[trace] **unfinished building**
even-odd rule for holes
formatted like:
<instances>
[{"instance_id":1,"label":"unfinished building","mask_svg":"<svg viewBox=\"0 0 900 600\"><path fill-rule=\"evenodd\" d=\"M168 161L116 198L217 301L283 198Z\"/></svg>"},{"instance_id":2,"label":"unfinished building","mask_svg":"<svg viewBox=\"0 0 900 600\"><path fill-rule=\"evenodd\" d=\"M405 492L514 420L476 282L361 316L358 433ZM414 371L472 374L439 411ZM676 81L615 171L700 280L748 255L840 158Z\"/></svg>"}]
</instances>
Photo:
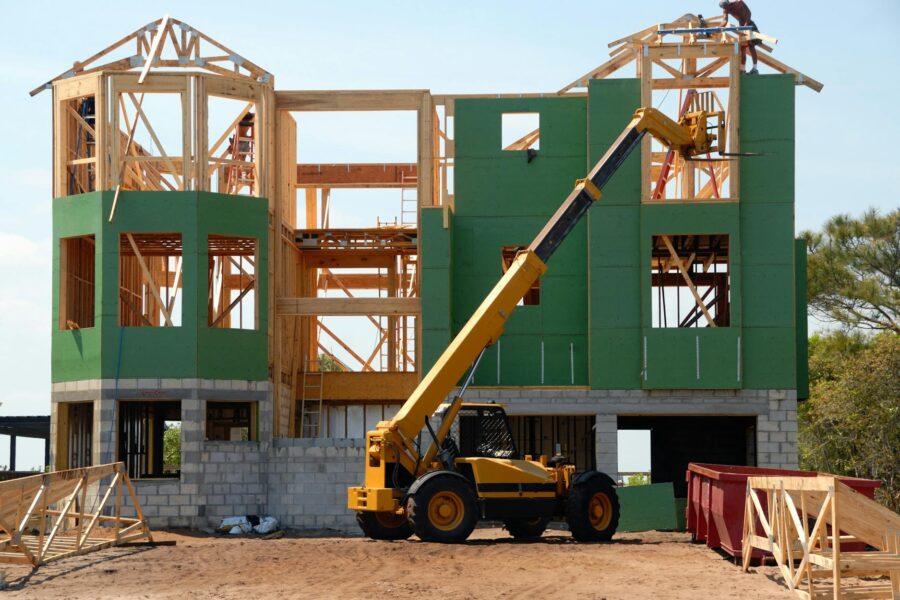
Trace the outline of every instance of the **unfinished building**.
<instances>
[{"instance_id":1,"label":"unfinished building","mask_svg":"<svg viewBox=\"0 0 900 600\"><path fill-rule=\"evenodd\" d=\"M770 74L743 76L739 58L748 33L717 30L722 21L685 16L611 42L611 59L557 92L536 94L438 95L425 90L279 91L272 74L187 24L167 17L146 25L33 91L53 90L53 298L51 455L55 470L124 461L150 524L200 526L234 514L276 514L287 526L356 528L345 507L345 488L362 478L364 432L398 408L521 247L527 243L640 106L654 105L673 117L697 109L725 110L728 158L684 161L647 139L604 190L604 197L551 261L549 270L509 321L504 337L485 353L467 397L505 404L522 452L551 455L557 443L580 467L618 473L618 430L651 430L652 477L682 490L687 460L796 468L796 404L806 388L805 248L794 236L794 87L822 85L772 57L769 37L752 33ZM296 158L305 141L296 123L310 114L405 113L417 132L408 163L303 163ZM394 194L395 214L362 227L331 210L335 197L350 190Z\"/></svg>"}]
</instances>

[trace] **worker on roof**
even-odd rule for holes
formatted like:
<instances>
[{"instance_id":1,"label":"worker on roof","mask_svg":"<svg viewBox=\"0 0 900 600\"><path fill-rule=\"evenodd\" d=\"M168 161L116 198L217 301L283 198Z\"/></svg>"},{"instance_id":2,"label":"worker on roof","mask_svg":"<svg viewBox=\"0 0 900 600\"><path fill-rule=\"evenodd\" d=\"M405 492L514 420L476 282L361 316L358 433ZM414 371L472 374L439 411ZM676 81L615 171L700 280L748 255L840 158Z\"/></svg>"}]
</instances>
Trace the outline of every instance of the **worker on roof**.
<instances>
[{"instance_id":1,"label":"worker on roof","mask_svg":"<svg viewBox=\"0 0 900 600\"><path fill-rule=\"evenodd\" d=\"M724 0L719 3L724 12L724 26L728 27L728 20L729 16L733 17L737 21L739 26L750 26L755 33L759 31L755 23L751 17L751 12L746 3L742 0L736 0L732 1ZM747 45L742 47L742 53L741 60L742 70L746 65L746 61L748 49L754 65L748 74L758 74L757 63L758 65L758 58L755 46L761 44L761 41L757 39L751 39Z\"/></svg>"}]
</instances>

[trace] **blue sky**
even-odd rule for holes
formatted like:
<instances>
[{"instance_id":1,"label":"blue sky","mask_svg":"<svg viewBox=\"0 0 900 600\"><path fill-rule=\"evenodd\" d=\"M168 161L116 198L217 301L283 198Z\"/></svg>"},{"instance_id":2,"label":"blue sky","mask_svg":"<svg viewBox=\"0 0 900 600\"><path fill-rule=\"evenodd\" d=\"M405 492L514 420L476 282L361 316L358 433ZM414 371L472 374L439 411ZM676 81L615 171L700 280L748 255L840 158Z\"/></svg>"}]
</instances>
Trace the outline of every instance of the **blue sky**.
<instances>
[{"instance_id":1,"label":"blue sky","mask_svg":"<svg viewBox=\"0 0 900 600\"><path fill-rule=\"evenodd\" d=\"M428 88L437 93L552 92L607 59L607 42L649 25L691 12L711 16L719 13L716 1L568 2L503 1L487 2L332 2L228 2L131 3L95 1L88 6L35 1L19 3L0 43L0 96L5 112L0 177L5 189L0 198L0 377L4 382L0 415L49 413L51 113L49 92L29 99L28 90L166 12L189 23L275 74L278 89ZM900 137L900 121L893 112L899 89L900 43L896 34L900 5L894 0L795 2L755 0L748 3L762 32L779 38L775 56L826 84L821 95L803 87L797 90L797 230L817 227L831 215L842 212L858 214L871 205L886 211L899 205L900 174L891 147ZM40 444L21 445L22 467L40 463ZM357 157L344 154L344 160L366 160L362 143ZM6 444L0 440L0 465L7 460ZM382 149L387 156L395 154L389 141Z\"/></svg>"}]
</instances>

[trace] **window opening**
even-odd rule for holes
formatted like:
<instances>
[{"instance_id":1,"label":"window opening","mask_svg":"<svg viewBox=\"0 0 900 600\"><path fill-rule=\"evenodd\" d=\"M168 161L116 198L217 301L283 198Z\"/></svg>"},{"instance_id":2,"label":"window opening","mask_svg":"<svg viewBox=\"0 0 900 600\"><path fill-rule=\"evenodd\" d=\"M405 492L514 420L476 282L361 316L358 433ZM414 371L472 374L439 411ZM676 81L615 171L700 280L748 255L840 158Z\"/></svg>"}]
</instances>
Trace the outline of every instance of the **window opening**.
<instances>
[{"instance_id":1,"label":"window opening","mask_svg":"<svg viewBox=\"0 0 900 600\"><path fill-rule=\"evenodd\" d=\"M536 150L540 149L540 113L502 113L501 120L501 148L505 151Z\"/></svg>"},{"instance_id":2,"label":"window opening","mask_svg":"<svg viewBox=\"0 0 900 600\"><path fill-rule=\"evenodd\" d=\"M182 237L177 233L122 233L120 238L119 283L119 322L121 326L181 326L181 290L183 286Z\"/></svg>"},{"instance_id":3,"label":"window opening","mask_svg":"<svg viewBox=\"0 0 900 600\"><path fill-rule=\"evenodd\" d=\"M251 330L257 328L257 289L256 266L258 258L257 251L257 238L214 235L209 235L208 240L208 280L209 284L208 305L208 326L213 327L231 329L246 329Z\"/></svg>"},{"instance_id":4,"label":"window opening","mask_svg":"<svg viewBox=\"0 0 900 600\"><path fill-rule=\"evenodd\" d=\"M215 402L207 401L206 432L206 440L229 441L257 441L256 413L257 402Z\"/></svg>"},{"instance_id":5,"label":"window opening","mask_svg":"<svg viewBox=\"0 0 900 600\"><path fill-rule=\"evenodd\" d=\"M177 477L180 475L181 419L181 401L119 401L119 429L118 434L119 460L124 462L131 478Z\"/></svg>"},{"instance_id":6,"label":"window opening","mask_svg":"<svg viewBox=\"0 0 900 600\"><path fill-rule=\"evenodd\" d=\"M80 329L93 327L95 315L95 263L96 243L94 235L74 237L60 239L60 268L59 329Z\"/></svg>"},{"instance_id":7,"label":"window opening","mask_svg":"<svg viewBox=\"0 0 900 600\"><path fill-rule=\"evenodd\" d=\"M96 139L95 96L87 96L63 101L64 112L63 119L65 129L64 133L66 142L65 154L66 182L67 195L73 195L97 190L96 174L97 162Z\"/></svg>"},{"instance_id":8,"label":"window opening","mask_svg":"<svg viewBox=\"0 0 900 600\"><path fill-rule=\"evenodd\" d=\"M651 286L652 328L710 327L728 327L730 323L730 284L729 235L657 235L652 237L651 266Z\"/></svg>"},{"instance_id":9,"label":"window opening","mask_svg":"<svg viewBox=\"0 0 900 600\"><path fill-rule=\"evenodd\" d=\"M527 246L519 245L508 245L502 247L501 251L502 265L502 272L506 273L509 268L520 253L527 249ZM540 304L540 288L541 280L540 278L533 283L531 287L522 299L517 304L518 306L529 305L536 305Z\"/></svg>"}]
</instances>

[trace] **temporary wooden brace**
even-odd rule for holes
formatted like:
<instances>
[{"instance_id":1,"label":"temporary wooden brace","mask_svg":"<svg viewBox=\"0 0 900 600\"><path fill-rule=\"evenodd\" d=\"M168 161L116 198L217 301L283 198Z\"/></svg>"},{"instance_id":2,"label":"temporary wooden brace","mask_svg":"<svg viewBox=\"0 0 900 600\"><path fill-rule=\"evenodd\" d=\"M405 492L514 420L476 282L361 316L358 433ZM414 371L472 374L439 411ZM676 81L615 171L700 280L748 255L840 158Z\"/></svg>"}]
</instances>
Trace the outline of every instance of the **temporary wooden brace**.
<instances>
[{"instance_id":1,"label":"temporary wooden brace","mask_svg":"<svg viewBox=\"0 0 900 600\"><path fill-rule=\"evenodd\" d=\"M0 562L28 564L38 566L51 561L87 553L122 543L140 540L154 541L123 462L110 464L42 474L0 482ZM131 500L136 517L122 517L122 499L125 492ZM98 501L89 501L89 495L100 496ZM103 531L96 531L101 522ZM91 511L86 511L89 504L93 507ZM117 498L110 502L113 493Z\"/></svg>"},{"instance_id":2,"label":"temporary wooden brace","mask_svg":"<svg viewBox=\"0 0 900 600\"><path fill-rule=\"evenodd\" d=\"M743 536L743 570L748 571L754 547L771 553L788 587L804 599L832 598L838 600L845 598L900 598L900 516L857 492L833 476L814 477L749 477L746 495ZM847 551L840 546L849 542L862 542L878 550L869 552ZM847 583L847 577L866 578ZM767 505L764 511L761 498L765 498ZM873 580L874 577L887 577L888 580ZM760 527L765 536L757 534Z\"/></svg>"}]
</instances>

